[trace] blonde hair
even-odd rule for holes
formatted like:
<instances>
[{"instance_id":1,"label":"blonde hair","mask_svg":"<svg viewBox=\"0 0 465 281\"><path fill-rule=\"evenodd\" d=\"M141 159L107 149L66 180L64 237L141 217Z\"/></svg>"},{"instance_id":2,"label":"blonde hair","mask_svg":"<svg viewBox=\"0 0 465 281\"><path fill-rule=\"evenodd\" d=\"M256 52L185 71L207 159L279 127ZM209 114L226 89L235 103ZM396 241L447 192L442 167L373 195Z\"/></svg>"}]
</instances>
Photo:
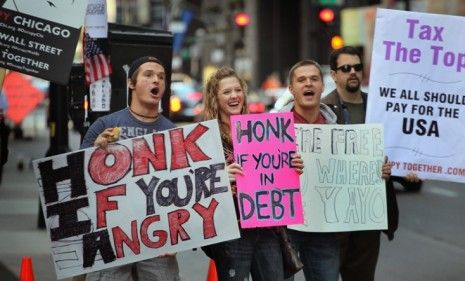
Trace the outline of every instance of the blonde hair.
<instances>
[{"instance_id":1,"label":"blonde hair","mask_svg":"<svg viewBox=\"0 0 465 281\"><path fill-rule=\"evenodd\" d=\"M204 100L204 105L203 116L204 120L218 119L219 123L220 130L221 136L224 141L231 142L230 127L229 120L226 124L223 120L220 120L219 111L218 101L219 87L221 80L227 78L232 77L236 78L239 82L242 89L244 93L244 102L243 106L241 110L241 114L247 113L247 85L245 81L241 79L233 69L229 67L221 67L209 77L205 87Z\"/></svg>"}]
</instances>

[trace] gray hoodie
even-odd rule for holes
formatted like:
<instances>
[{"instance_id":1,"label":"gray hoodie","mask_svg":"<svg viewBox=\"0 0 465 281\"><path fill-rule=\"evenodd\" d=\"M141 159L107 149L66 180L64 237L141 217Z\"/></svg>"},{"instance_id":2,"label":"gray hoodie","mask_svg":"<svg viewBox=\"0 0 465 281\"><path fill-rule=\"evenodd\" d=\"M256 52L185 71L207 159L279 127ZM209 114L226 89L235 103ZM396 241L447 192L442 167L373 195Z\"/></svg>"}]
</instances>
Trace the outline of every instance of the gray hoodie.
<instances>
[{"instance_id":1,"label":"gray hoodie","mask_svg":"<svg viewBox=\"0 0 465 281\"><path fill-rule=\"evenodd\" d=\"M330 107L325 104L321 103L320 104L320 111L322 115L325 119L326 120L326 124L336 124L337 122L337 118L336 114L332 111ZM280 112L290 112L294 106L294 102L293 98L288 101L288 103L283 106L279 111Z\"/></svg>"}]
</instances>

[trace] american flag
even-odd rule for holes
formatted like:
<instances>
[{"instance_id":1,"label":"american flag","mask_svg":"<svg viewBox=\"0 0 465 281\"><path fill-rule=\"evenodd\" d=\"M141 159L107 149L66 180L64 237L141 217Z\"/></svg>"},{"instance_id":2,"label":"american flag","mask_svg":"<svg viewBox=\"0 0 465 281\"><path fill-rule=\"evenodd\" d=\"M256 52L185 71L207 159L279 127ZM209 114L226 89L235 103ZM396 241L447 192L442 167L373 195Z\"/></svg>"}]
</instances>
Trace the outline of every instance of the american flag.
<instances>
[{"instance_id":1,"label":"american flag","mask_svg":"<svg viewBox=\"0 0 465 281\"><path fill-rule=\"evenodd\" d=\"M102 44L104 40L100 39L90 38L89 34L85 33L84 44L84 56L85 76L86 82L88 85L105 77L111 75L111 66L107 57L105 54L103 44Z\"/></svg>"}]
</instances>

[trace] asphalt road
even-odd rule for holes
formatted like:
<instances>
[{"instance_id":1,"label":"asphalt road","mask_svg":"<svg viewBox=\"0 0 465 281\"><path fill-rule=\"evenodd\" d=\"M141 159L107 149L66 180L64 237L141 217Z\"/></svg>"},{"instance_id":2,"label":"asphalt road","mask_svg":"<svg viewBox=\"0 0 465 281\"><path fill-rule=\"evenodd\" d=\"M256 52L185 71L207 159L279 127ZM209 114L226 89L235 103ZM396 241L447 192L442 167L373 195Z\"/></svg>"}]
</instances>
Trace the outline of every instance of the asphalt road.
<instances>
[{"instance_id":1,"label":"asphalt road","mask_svg":"<svg viewBox=\"0 0 465 281\"><path fill-rule=\"evenodd\" d=\"M383 239L376 279L380 281L396 280L409 281L429 280L434 281L438 280L445 281L465 280L465 220L463 216L465 212L465 184L434 181L426 181L420 193L411 193L399 192L397 196L400 210L400 226L395 238L392 242Z\"/></svg>"}]
</instances>

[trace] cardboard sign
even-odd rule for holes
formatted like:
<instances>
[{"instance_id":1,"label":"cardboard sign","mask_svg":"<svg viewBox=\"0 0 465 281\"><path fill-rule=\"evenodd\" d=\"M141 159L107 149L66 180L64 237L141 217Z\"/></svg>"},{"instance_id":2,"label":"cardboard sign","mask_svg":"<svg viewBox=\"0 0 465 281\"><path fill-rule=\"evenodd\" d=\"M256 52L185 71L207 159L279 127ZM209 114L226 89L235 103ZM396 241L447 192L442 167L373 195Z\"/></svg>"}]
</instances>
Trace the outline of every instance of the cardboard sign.
<instances>
[{"instance_id":1,"label":"cardboard sign","mask_svg":"<svg viewBox=\"0 0 465 281\"><path fill-rule=\"evenodd\" d=\"M296 124L298 152L304 160L305 167L304 172L301 176L302 194L305 218L302 225L288 226L292 229L309 232L332 232L362 230L387 229L387 215L385 182L381 177L381 171L384 160L383 141L383 128L381 124L358 125L318 125Z\"/></svg>"},{"instance_id":2,"label":"cardboard sign","mask_svg":"<svg viewBox=\"0 0 465 281\"><path fill-rule=\"evenodd\" d=\"M123 140L109 146L107 150L96 147L36 160L33 163L48 232L51 239L54 264L59 279L151 258L167 253L172 253L236 238L240 235L222 149L217 121L212 120L130 139Z\"/></svg>"},{"instance_id":3,"label":"cardboard sign","mask_svg":"<svg viewBox=\"0 0 465 281\"><path fill-rule=\"evenodd\" d=\"M9 69L63 84L67 84L76 48L80 33L80 29L83 24L85 12L87 5L87 0L72 1L54 0L43 1L19 0L6 0L0 10L0 67Z\"/></svg>"},{"instance_id":4,"label":"cardboard sign","mask_svg":"<svg viewBox=\"0 0 465 281\"><path fill-rule=\"evenodd\" d=\"M420 178L461 182L465 182L465 155L457 152L465 150L465 132L464 128L465 120L465 51L463 45L465 41L465 34L462 29L465 24L465 18L461 17L378 9L374 41L366 122L384 123L386 152L393 164L393 175L403 176L410 172L416 173Z\"/></svg>"},{"instance_id":5,"label":"cardboard sign","mask_svg":"<svg viewBox=\"0 0 465 281\"><path fill-rule=\"evenodd\" d=\"M247 228L295 224L303 222L302 208L299 177L291 163L291 156L296 152L295 133L292 113L278 113L274 114L259 114L237 115L231 116L231 131L234 149L234 156L235 162L241 165L245 176L237 176L237 196L240 213L241 228Z\"/></svg>"}]
</instances>

